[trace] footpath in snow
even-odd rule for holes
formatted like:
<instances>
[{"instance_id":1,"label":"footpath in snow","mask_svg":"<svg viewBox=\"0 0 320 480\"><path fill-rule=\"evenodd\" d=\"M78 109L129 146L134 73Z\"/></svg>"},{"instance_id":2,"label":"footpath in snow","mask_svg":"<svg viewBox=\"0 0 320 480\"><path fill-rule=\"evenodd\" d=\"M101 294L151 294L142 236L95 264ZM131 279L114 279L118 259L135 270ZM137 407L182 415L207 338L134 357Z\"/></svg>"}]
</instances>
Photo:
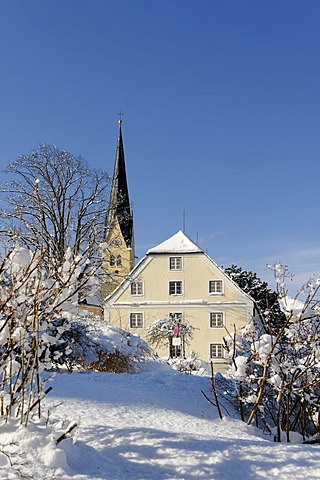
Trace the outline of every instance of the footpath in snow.
<instances>
[{"instance_id":1,"label":"footpath in snow","mask_svg":"<svg viewBox=\"0 0 320 480\"><path fill-rule=\"evenodd\" d=\"M0 437L0 478L9 479L27 478L41 480L49 479L66 480L162 480L166 479L245 480L275 479L279 480L320 479L320 447L300 444L275 444L253 427L249 427L235 418L231 405L225 402L228 413L222 421L218 418L216 410L201 394L201 389L210 394L210 378L182 374L172 371L160 371L135 374L112 374L91 372L58 374L52 382L53 390L44 402L50 413L48 426L34 425L14 431L8 426L3 428ZM73 421L78 424L69 438L56 446L55 440L67 425Z\"/></svg>"}]
</instances>

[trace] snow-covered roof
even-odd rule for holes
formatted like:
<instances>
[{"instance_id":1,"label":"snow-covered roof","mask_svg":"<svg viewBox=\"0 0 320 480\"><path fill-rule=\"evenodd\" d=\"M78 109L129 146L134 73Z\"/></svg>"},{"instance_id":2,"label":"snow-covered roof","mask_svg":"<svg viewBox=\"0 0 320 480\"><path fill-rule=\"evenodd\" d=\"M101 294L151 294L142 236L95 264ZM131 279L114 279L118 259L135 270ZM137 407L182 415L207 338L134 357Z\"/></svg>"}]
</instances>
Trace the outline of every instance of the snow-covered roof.
<instances>
[{"instance_id":1,"label":"snow-covered roof","mask_svg":"<svg viewBox=\"0 0 320 480\"><path fill-rule=\"evenodd\" d=\"M169 253L199 253L204 252L184 234L181 230L168 239L156 246L152 248L147 251L147 256L148 254Z\"/></svg>"}]
</instances>

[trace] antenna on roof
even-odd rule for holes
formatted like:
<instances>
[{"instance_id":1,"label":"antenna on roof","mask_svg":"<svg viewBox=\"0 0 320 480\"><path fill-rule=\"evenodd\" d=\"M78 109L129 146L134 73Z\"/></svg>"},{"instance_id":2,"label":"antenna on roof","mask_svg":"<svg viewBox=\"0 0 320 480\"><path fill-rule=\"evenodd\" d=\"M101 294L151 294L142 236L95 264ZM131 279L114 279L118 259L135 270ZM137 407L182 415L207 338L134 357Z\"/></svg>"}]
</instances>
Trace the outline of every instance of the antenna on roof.
<instances>
[{"instance_id":1,"label":"antenna on roof","mask_svg":"<svg viewBox=\"0 0 320 480\"><path fill-rule=\"evenodd\" d=\"M185 232L185 221L186 223L185 214L185 210L183 210L183 227L182 230L184 234Z\"/></svg>"},{"instance_id":2,"label":"antenna on roof","mask_svg":"<svg viewBox=\"0 0 320 480\"><path fill-rule=\"evenodd\" d=\"M199 240L199 234L197 229L196 234L196 243L198 246Z\"/></svg>"}]
</instances>

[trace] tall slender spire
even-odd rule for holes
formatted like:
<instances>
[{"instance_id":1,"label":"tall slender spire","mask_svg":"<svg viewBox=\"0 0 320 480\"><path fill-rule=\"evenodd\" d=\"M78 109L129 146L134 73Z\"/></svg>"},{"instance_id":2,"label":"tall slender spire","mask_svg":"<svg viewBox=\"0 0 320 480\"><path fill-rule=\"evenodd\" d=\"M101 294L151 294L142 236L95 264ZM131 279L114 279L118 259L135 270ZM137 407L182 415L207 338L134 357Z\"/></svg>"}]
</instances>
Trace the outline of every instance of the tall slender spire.
<instances>
[{"instance_id":1,"label":"tall slender spire","mask_svg":"<svg viewBox=\"0 0 320 480\"><path fill-rule=\"evenodd\" d=\"M121 232L127 248L133 248L133 218L131 210L127 180L124 151L122 133L122 120L120 116L119 125L118 140L117 144L111 192L110 197L109 211L107 221L107 240L112 231L116 222L118 222Z\"/></svg>"}]
</instances>

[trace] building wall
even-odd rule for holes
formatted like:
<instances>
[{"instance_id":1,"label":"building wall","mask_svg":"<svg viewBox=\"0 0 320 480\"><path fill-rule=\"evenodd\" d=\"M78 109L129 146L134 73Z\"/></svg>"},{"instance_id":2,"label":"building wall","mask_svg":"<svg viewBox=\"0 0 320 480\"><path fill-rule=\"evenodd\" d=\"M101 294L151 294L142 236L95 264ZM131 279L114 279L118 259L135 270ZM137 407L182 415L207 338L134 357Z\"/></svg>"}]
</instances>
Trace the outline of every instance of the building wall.
<instances>
[{"instance_id":1,"label":"building wall","mask_svg":"<svg viewBox=\"0 0 320 480\"><path fill-rule=\"evenodd\" d=\"M168 254L148 255L143 261L140 268L133 271L130 275L133 281L141 281L143 285L143 295L132 295L130 281L126 282L119 287L114 298L107 301L106 318L111 324L137 334L146 340L146 329L157 319L167 317L171 313L182 313L183 318L195 327L194 336L189 346L186 346L186 356L191 350L196 352L200 358L206 361L210 360L210 344L222 344L224 336L234 331L234 324L239 329L247 323L252 313L253 305L250 299L203 253L195 253L191 254ZM182 295L169 295L169 281L182 281ZM143 327L130 328L130 314L143 313ZM209 293L209 280L221 280L223 285L223 293ZM223 313L223 326L210 327L210 313ZM169 270L169 259L174 256L182 257L182 270ZM218 370L224 371L226 367L226 360L222 358L212 358ZM168 345L157 349L160 356L166 356L168 352Z\"/></svg>"},{"instance_id":2,"label":"building wall","mask_svg":"<svg viewBox=\"0 0 320 480\"><path fill-rule=\"evenodd\" d=\"M102 298L105 298L114 291L116 287L120 284L133 268L134 264L134 250L131 248L127 248L118 222L116 219L111 232L111 233L108 239L107 238L108 245L107 249L103 251L103 268L102 291ZM121 257L121 265L118 265L118 257ZM112 255L114 259L114 264L110 261Z\"/></svg>"},{"instance_id":3,"label":"building wall","mask_svg":"<svg viewBox=\"0 0 320 480\"><path fill-rule=\"evenodd\" d=\"M148 301L188 301L195 300L208 301L216 303L223 301L239 301L239 297L243 302L244 297L231 281L226 282L226 275L203 253L199 254L195 253L194 254L160 255L147 256L148 263L145 268L136 278L144 280L144 293L143 298ZM209 293L208 284L209 280L222 280L224 284L224 291L223 295ZM169 281L183 281L183 293L174 297L169 295L168 284ZM182 270L169 270L169 261L170 257L182 257ZM125 286L121 295L121 302L133 301L130 289Z\"/></svg>"},{"instance_id":4,"label":"building wall","mask_svg":"<svg viewBox=\"0 0 320 480\"><path fill-rule=\"evenodd\" d=\"M89 313L99 318L100 320L103 316L103 310L101 306L97 305L79 304L79 308L84 311Z\"/></svg>"}]
</instances>

